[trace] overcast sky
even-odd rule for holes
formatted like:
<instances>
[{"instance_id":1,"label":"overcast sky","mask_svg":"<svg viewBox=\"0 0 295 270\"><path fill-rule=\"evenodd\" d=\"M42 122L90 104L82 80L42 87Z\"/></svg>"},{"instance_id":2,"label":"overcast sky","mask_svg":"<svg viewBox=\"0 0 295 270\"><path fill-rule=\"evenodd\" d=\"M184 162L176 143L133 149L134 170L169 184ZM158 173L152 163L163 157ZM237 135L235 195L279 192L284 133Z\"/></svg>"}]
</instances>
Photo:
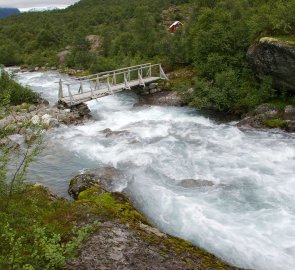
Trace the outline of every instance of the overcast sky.
<instances>
[{"instance_id":1,"label":"overcast sky","mask_svg":"<svg viewBox=\"0 0 295 270\"><path fill-rule=\"evenodd\" d=\"M14 7L18 8L23 11L33 8L48 7L55 7L64 8L74 3L80 1L78 0L0 0L0 7Z\"/></svg>"}]
</instances>

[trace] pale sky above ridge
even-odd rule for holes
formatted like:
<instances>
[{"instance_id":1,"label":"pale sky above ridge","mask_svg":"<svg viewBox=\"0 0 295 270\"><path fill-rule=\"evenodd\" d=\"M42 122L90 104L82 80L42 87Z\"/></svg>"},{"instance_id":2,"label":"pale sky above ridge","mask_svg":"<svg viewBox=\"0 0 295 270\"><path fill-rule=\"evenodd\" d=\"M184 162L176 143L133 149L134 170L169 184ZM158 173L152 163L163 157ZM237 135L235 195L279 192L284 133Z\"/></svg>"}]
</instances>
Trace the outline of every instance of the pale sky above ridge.
<instances>
[{"instance_id":1,"label":"pale sky above ridge","mask_svg":"<svg viewBox=\"0 0 295 270\"><path fill-rule=\"evenodd\" d=\"M64 8L79 1L80 0L0 0L0 7L12 7L20 9L21 11L25 11L34 8L56 7L60 8Z\"/></svg>"}]
</instances>

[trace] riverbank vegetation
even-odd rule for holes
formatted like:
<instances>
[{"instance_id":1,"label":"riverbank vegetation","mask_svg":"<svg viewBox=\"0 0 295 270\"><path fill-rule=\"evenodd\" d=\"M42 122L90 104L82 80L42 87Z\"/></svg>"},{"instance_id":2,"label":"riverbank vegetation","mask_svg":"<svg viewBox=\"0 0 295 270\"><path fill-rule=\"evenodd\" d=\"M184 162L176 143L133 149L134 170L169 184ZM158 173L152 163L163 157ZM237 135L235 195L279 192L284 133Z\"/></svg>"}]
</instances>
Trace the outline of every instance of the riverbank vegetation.
<instances>
[{"instance_id":1,"label":"riverbank vegetation","mask_svg":"<svg viewBox=\"0 0 295 270\"><path fill-rule=\"evenodd\" d=\"M1 69L1 66L0 68L0 107L6 106L9 105L19 105L23 103L33 103L35 100L39 98L39 94L35 92L33 92L30 88L26 87L23 86L19 84L13 79L13 75L9 75L8 73Z\"/></svg>"},{"instance_id":2,"label":"riverbank vegetation","mask_svg":"<svg viewBox=\"0 0 295 270\"><path fill-rule=\"evenodd\" d=\"M193 68L195 73L189 84L195 88L188 101L191 106L241 114L268 100L279 97L280 93L272 90L270 78L256 79L246 59L246 53L249 46L265 36L283 37L284 40L293 40L295 28L293 15L295 11L295 2L290 0L284 1L269 0L265 1L225 0L220 1L210 0L199 1L185 0L131 0L127 2L116 0L105 1L83 0L65 10L26 14L0 21L0 62L7 65L55 66L59 65L96 72L148 61L164 63L167 71L185 67ZM166 29L173 20L180 20L185 24L172 35ZM188 82L178 85L180 89L187 87ZM62 59L56 55L61 52L64 52Z\"/></svg>"}]
</instances>

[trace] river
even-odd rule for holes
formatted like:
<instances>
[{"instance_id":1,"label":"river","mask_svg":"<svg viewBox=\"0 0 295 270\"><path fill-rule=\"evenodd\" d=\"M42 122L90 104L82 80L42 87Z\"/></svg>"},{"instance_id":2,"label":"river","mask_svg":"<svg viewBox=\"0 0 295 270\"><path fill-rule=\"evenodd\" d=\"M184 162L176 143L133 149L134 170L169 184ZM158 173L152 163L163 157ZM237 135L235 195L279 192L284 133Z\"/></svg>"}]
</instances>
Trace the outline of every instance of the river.
<instances>
[{"instance_id":1,"label":"river","mask_svg":"<svg viewBox=\"0 0 295 270\"><path fill-rule=\"evenodd\" d=\"M295 135L278 131L252 130L240 130L232 123L221 123L205 117L197 111L185 107L181 108L152 106L135 106L138 97L131 92L125 92L103 98L88 103L94 119L83 125L57 128L49 131L46 136L45 148L35 162L29 168L29 179L44 184L61 195L66 196L70 178L80 172L90 169L112 166L122 171L124 175L114 186L114 190L120 191L125 190L144 214L155 224L164 231L188 240L236 266L261 270L295 269ZM41 94L53 104L57 97L57 82L60 76L67 77L56 72L17 73L16 78L22 84L30 86ZM102 130L107 128L115 131L124 130L126 135L106 137Z\"/></svg>"}]
</instances>

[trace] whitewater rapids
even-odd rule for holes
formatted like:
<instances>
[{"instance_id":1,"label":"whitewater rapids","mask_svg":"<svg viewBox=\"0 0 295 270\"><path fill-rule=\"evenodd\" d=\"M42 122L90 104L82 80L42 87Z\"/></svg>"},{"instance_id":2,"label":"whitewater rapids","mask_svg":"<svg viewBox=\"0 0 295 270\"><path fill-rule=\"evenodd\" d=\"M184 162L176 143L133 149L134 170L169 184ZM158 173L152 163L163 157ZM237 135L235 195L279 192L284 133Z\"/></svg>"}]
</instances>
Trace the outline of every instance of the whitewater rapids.
<instances>
[{"instance_id":1,"label":"whitewater rapids","mask_svg":"<svg viewBox=\"0 0 295 270\"><path fill-rule=\"evenodd\" d=\"M118 191L125 190L144 214L164 231L188 240L236 266L260 270L295 270L295 134L288 134L280 131L250 130L241 131L232 123L219 123L204 116L192 109L184 108L149 106L136 107L137 97L132 93L126 92L88 102L94 119L83 125L57 128L48 132L44 150L35 162L30 166L29 179L45 184L62 195L66 195L67 188L71 177L88 169L112 166L122 171L125 175L113 188ZM31 86L35 90L39 92L52 103L56 102L58 86L56 83L61 75L56 72L17 73L16 79L22 84ZM124 136L107 136L101 131L107 128L116 131L125 130Z\"/></svg>"}]
</instances>

